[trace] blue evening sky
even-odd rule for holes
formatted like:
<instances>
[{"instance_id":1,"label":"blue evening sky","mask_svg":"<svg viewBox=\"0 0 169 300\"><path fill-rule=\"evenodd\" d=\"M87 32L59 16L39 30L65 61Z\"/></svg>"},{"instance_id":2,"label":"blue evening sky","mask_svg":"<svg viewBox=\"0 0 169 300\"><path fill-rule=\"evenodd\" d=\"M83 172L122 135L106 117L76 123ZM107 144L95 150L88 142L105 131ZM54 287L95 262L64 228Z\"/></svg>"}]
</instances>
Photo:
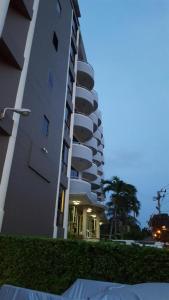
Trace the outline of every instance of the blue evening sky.
<instances>
[{"instance_id":1,"label":"blue evening sky","mask_svg":"<svg viewBox=\"0 0 169 300\"><path fill-rule=\"evenodd\" d=\"M149 217L155 210L155 203L152 198L161 187L169 184L169 0L79 0L82 15L81 22L81 28L88 59L95 69L95 88L99 95L99 101L103 116L103 121L105 141L105 178L108 179L116 175L128 182L135 185L138 190L138 196L142 206L140 217L141 224L144 226ZM164 201L163 211L169 212L169 194Z\"/></svg>"}]
</instances>

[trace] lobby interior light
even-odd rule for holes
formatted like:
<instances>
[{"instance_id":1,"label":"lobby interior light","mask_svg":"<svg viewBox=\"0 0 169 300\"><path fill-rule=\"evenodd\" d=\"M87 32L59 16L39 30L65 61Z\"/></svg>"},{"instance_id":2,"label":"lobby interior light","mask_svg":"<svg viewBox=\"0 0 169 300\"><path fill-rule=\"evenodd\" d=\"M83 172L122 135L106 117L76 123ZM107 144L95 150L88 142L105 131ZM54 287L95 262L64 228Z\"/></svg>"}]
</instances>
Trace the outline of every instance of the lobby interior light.
<instances>
[{"instance_id":1,"label":"lobby interior light","mask_svg":"<svg viewBox=\"0 0 169 300\"><path fill-rule=\"evenodd\" d=\"M96 218L96 214L94 214L90 215L94 218Z\"/></svg>"},{"instance_id":2,"label":"lobby interior light","mask_svg":"<svg viewBox=\"0 0 169 300\"><path fill-rule=\"evenodd\" d=\"M91 213L92 211L91 207L90 209L89 207L87 210L87 213Z\"/></svg>"},{"instance_id":3,"label":"lobby interior light","mask_svg":"<svg viewBox=\"0 0 169 300\"><path fill-rule=\"evenodd\" d=\"M79 205L80 203L80 201L76 200L74 200L73 203L75 205Z\"/></svg>"}]
</instances>

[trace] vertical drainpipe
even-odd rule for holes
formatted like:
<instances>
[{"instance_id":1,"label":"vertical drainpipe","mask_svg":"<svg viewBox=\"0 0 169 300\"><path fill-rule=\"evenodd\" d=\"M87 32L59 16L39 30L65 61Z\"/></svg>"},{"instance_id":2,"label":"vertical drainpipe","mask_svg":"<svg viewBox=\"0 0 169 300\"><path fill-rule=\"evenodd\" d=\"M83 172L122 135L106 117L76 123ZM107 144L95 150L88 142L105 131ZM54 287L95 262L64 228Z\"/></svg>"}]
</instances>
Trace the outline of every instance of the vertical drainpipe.
<instances>
[{"instance_id":1,"label":"vertical drainpipe","mask_svg":"<svg viewBox=\"0 0 169 300\"><path fill-rule=\"evenodd\" d=\"M67 65L67 76L66 80L65 95L64 111L63 116L62 136L61 140L60 157L59 169L58 176L58 183L57 187L56 196L54 217L53 230L53 238L56 238L57 236L57 226L56 224L57 220L58 202L59 193L60 183L61 176L62 162L62 153L64 137L65 121L65 115L66 107L68 82L69 78L69 70L70 60L71 42L72 31L73 13L73 9L72 11L71 22L70 29L71 27L70 34L69 45L69 49ZM66 199L67 192L66 190L65 197L65 205L67 200ZM68 170L67 173L68 175Z\"/></svg>"},{"instance_id":2,"label":"vertical drainpipe","mask_svg":"<svg viewBox=\"0 0 169 300\"><path fill-rule=\"evenodd\" d=\"M19 115L14 113L13 117L14 123L11 138L10 136L5 160L3 170L0 186L0 230L1 232L3 222L4 212L5 201L11 169L13 157L16 141L17 134L19 123L20 116ZM24 90L26 82L27 75L30 56L33 39L35 28L38 10L40 0L34 0L33 11L33 15L28 32L24 55L25 60L24 61L24 65L22 70L19 84L16 98L15 107L16 108L22 108L22 104L23 100ZM6 0L4 1L8 2L10 1ZM0 1L5 2L1 0L0 0ZM1 4L0 7L1 9Z\"/></svg>"},{"instance_id":3,"label":"vertical drainpipe","mask_svg":"<svg viewBox=\"0 0 169 300\"><path fill-rule=\"evenodd\" d=\"M8 9L10 1L11 0L0 0L0 37L1 37L3 29L5 22Z\"/></svg>"},{"instance_id":4,"label":"vertical drainpipe","mask_svg":"<svg viewBox=\"0 0 169 300\"><path fill-rule=\"evenodd\" d=\"M68 187L66 191L65 203L64 222L64 226L65 230L64 235L65 240L67 238L68 228L68 222L69 206L70 188L71 167L72 153L73 137L74 123L75 105L76 88L77 76L77 67L78 55L79 37L79 31L78 29L77 36L77 53L75 57L75 69L74 67L75 75L75 81L73 87L73 94L72 98L73 108L73 112L71 117L70 136L71 140L69 152L68 161L68 182Z\"/></svg>"}]
</instances>

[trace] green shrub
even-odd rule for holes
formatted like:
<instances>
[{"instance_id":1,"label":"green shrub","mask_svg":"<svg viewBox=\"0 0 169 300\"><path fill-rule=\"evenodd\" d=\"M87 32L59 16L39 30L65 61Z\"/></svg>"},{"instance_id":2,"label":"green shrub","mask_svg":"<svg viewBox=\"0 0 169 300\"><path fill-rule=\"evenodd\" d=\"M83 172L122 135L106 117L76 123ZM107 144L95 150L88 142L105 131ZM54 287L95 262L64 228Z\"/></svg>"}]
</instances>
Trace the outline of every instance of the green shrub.
<instances>
[{"instance_id":1,"label":"green shrub","mask_svg":"<svg viewBox=\"0 0 169 300\"><path fill-rule=\"evenodd\" d=\"M169 282L169 254L168 250L164 250L151 248L141 248L137 246L114 245L113 243L99 242L94 243L82 241L70 241L41 238L15 237L4 236L0 236L0 285L6 283L33 289L45 291L58 294L63 292L66 289L78 278L82 278L99 280L126 283L132 284L137 283L155 281Z\"/></svg>"}]
</instances>

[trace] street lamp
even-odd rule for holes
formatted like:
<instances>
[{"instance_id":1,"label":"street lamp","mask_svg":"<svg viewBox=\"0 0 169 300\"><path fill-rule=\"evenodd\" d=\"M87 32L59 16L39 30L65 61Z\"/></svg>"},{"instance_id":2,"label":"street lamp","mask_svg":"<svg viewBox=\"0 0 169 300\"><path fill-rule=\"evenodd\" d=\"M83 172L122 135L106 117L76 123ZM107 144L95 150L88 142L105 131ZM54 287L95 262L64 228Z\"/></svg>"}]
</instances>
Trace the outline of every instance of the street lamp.
<instances>
[{"instance_id":1,"label":"street lamp","mask_svg":"<svg viewBox=\"0 0 169 300\"><path fill-rule=\"evenodd\" d=\"M28 116L31 112L31 110L29 109L23 109L25 108L20 109L7 107L6 108L0 109L0 120L4 119L7 111L11 111L19 114L23 116Z\"/></svg>"}]
</instances>

